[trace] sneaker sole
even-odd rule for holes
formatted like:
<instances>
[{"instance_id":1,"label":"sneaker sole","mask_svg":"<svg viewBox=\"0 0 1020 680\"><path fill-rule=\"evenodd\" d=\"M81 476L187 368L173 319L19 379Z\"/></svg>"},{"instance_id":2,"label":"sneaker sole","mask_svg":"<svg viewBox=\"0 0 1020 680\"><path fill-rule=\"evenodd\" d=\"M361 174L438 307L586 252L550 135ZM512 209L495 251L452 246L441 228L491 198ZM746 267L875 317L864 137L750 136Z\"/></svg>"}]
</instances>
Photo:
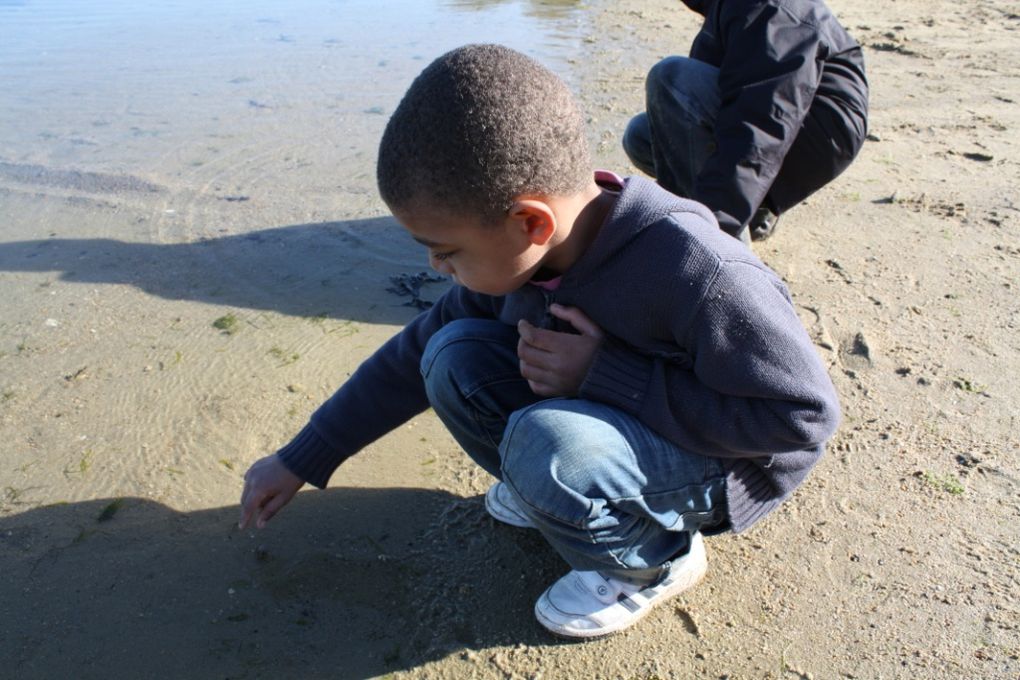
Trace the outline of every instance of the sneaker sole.
<instances>
[{"instance_id":1,"label":"sneaker sole","mask_svg":"<svg viewBox=\"0 0 1020 680\"><path fill-rule=\"evenodd\" d=\"M578 629L578 630L569 629L547 617L541 610L543 606L550 609L556 609L547 599L546 592L541 595L535 606L535 615L541 625L556 636L571 639L594 639L614 634L637 624L662 602L678 595L696 586L704 577L707 571L707 559L702 551L700 563L696 565L693 571L669 583L656 587L656 593L650 597L643 594L648 590L623 598L633 600L638 607L633 616L614 625L595 630ZM640 605L641 599L647 603Z\"/></svg>"}]
</instances>

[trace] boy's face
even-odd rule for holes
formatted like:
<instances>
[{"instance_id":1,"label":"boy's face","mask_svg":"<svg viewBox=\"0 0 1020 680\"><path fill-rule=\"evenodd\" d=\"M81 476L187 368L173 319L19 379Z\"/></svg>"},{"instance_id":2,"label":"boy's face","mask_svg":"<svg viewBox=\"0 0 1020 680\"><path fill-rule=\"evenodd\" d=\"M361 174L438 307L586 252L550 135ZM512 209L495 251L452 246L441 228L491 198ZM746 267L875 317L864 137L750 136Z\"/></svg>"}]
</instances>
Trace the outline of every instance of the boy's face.
<instances>
[{"instance_id":1,"label":"boy's face","mask_svg":"<svg viewBox=\"0 0 1020 680\"><path fill-rule=\"evenodd\" d=\"M478 219L434 209L394 210L394 215L415 240L428 248L430 265L439 273L451 276L455 282L475 292L496 296L509 294L529 281L538 269L547 250L543 245L535 243L525 221L508 217L497 225L485 225Z\"/></svg>"}]
</instances>

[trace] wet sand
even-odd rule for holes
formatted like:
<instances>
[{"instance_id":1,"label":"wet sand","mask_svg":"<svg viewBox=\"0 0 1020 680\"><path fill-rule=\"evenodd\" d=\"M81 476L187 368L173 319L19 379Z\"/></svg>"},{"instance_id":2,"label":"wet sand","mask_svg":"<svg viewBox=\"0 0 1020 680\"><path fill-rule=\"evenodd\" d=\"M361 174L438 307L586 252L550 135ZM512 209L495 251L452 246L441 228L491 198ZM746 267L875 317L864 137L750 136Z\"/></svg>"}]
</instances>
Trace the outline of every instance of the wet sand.
<instances>
[{"instance_id":1,"label":"wet sand","mask_svg":"<svg viewBox=\"0 0 1020 680\"><path fill-rule=\"evenodd\" d=\"M257 59L238 61L240 39L197 78L182 47L175 71L155 58L148 72L109 62L121 85L89 80L105 68L80 67L74 115L40 106L43 93L26 87L0 120L0 554L0 668L12 677L414 678L1016 678L1020 671L1020 440L1017 435L1020 299L1019 6L1007 1L896 3L838 1L830 4L864 46L873 90L872 137L848 173L782 218L778 234L755 251L784 277L843 398L844 422L822 464L784 508L744 535L711 538L707 580L620 636L579 645L552 638L532 619L533 599L566 568L536 536L489 520L479 498L490 481L472 466L431 413L423 415L342 465L327 491L306 490L263 532L235 529L241 475L250 463L286 442L358 364L418 311L398 280L424 270L424 256L387 215L374 190L374 146L388 113L414 74L447 46L382 42L377 53L357 53L331 24L276 16L257 5L247 26ZM699 21L675 1L646 0L625 6L597 1L548 18L538 4L449 4L451 17L494 41L504 41L490 11L522 13L551 28L540 49L582 96L600 166L632 174L617 140L630 115L641 108L643 74L657 58L686 50ZM144 15L120 37L145 48ZM21 39L40 72L60 52L35 50ZM229 23L205 37L211 46L236 34ZM425 283L418 297L435 300L445 284ZM7 74L0 84L10 94L18 84Z\"/></svg>"}]
</instances>

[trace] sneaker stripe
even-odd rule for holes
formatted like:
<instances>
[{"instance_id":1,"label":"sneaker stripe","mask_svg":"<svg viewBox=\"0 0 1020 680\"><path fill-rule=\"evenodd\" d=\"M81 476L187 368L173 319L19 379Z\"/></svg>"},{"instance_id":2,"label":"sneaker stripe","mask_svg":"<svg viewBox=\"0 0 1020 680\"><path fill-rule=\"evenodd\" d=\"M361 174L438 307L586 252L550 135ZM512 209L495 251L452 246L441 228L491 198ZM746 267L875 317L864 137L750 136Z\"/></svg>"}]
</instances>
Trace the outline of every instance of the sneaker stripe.
<instances>
[{"instance_id":1,"label":"sneaker stripe","mask_svg":"<svg viewBox=\"0 0 1020 680\"><path fill-rule=\"evenodd\" d=\"M636 602L629 596L620 594L622 595L618 599L618 603L628 610L633 614L641 610L642 605Z\"/></svg>"}]
</instances>

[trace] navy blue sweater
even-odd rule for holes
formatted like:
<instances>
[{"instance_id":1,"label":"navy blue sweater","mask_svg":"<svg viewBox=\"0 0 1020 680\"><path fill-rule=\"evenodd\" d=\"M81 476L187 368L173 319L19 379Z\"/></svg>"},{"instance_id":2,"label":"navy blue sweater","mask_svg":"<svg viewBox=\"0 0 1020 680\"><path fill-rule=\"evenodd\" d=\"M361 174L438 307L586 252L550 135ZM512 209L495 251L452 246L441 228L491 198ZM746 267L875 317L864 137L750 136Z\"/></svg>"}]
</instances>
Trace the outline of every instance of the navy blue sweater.
<instances>
[{"instance_id":1,"label":"navy blue sweater","mask_svg":"<svg viewBox=\"0 0 1020 680\"><path fill-rule=\"evenodd\" d=\"M418 367L426 342L445 322L464 317L494 318L514 326L522 317L537 325L559 329L560 321L546 312L552 302L578 307L604 330L605 338L578 395L623 409L685 450L722 459L727 473L728 509L732 530L740 532L773 509L805 479L839 422L839 408L833 385L796 313L784 283L741 243L720 231L712 213L699 203L675 197L648 180L632 177L628 181L589 249L564 275L555 292L528 285L506 296L491 297L456 286L368 358L342 387L314 413L308 425L277 455L293 473L322 488L342 461L429 406Z\"/></svg>"}]
</instances>

